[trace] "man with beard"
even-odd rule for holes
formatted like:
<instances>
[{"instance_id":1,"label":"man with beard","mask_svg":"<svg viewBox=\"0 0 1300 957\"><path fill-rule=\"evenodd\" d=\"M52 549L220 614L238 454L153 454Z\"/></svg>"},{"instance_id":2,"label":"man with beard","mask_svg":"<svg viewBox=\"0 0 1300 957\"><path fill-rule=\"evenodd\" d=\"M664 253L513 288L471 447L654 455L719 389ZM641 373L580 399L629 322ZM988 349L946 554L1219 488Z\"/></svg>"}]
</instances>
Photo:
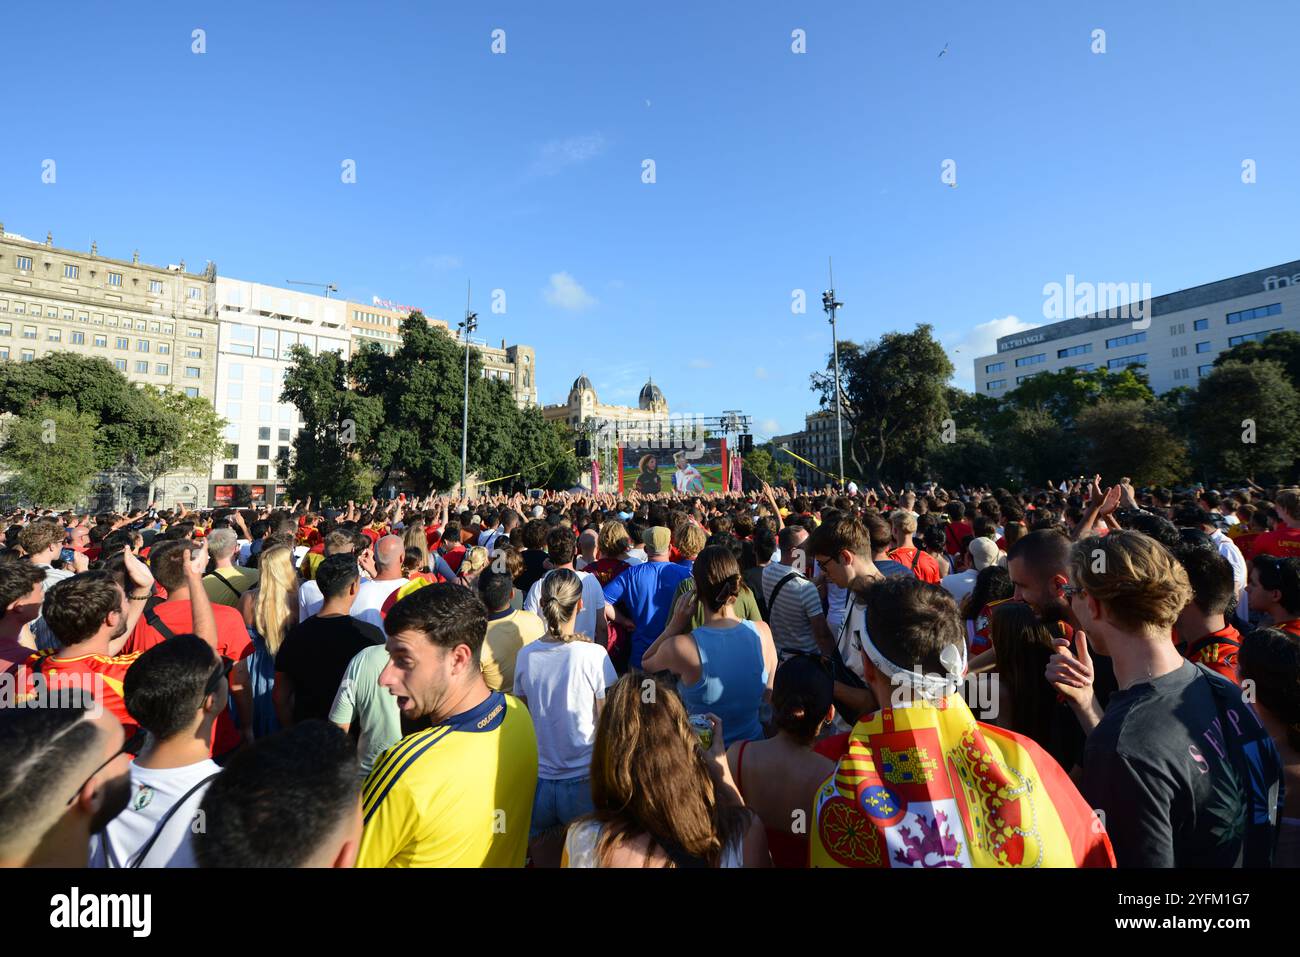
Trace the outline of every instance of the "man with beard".
<instances>
[{"instance_id":1,"label":"man with beard","mask_svg":"<svg viewBox=\"0 0 1300 957\"><path fill-rule=\"evenodd\" d=\"M128 770L132 749L143 743L143 734L131 741L113 713L98 706L89 693L75 689L64 698L41 707L0 708L0 867L86 867L90 837L101 831L126 806L130 793Z\"/></svg>"},{"instance_id":2,"label":"man with beard","mask_svg":"<svg viewBox=\"0 0 1300 957\"><path fill-rule=\"evenodd\" d=\"M422 587L394 604L385 621L389 662L379 676L379 684L396 698L400 714L408 721L428 721L427 729L407 735L377 759L363 789L364 829L357 860L359 867L521 867L525 862L538 765L536 737L530 714L518 699L488 688L480 669L481 651L487 629L487 613L474 591L448 582Z\"/></svg>"}]
</instances>

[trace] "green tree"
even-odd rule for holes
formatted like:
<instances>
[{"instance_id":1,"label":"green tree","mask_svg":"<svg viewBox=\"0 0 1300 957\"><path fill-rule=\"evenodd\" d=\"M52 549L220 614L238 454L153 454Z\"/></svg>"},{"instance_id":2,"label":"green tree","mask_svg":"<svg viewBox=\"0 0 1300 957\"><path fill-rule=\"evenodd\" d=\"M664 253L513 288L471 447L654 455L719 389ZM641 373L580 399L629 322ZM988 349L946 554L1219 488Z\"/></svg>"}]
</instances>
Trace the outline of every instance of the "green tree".
<instances>
[{"instance_id":1,"label":"green tree","mask_svg":"<svg viewBox=\"0 0 1300 957\"><path fill-rule=\"evenodd\" d=\"M1239 361L1249 363L1267 360L1277 361L1282 367L1293 386L1300 388L1300 332L1287 330L1273 333L1261 341L1249 341L1233 347L1221 353L1215 358L1213 365L1217 368L1229 362Z\"/></svg>"},{"instance_id":2,"label":"green tree","mask_svg":"<svg viewBox=\"0 0 1300 957\"><path fill-rule=\"evenodd\" d=\"M292 362L285 375L281 400L294 404L305 424L293 441L290 457L277 463L278 473L288 476L287 486L290 497L301 500L313 494L320 503L340 504L370 496L377 480L373 462L391 453L388 437L384 435L384 412L381 398L362 395L349 388L349 363L334 351L312 355L305 347L295 346L291 351Z\"/></svg>"},{"instance_id":3,"label":"green tree","mask_svg":"<svg viewBox=\"0 0 1300 957\"><path fill-rule=\"evenodd\" d=\"M168 414L103 358L85 356L70 352L51 352L29 363L0 362L0 411L23 415L34 406L47 402L54 402L88 414L94 424L96 468L101 470L121 465L141 450L148 454L164 446L170 433Z\"/></svg>"},{"instance_id":4,"label":"green tree","mask_svg":"<svg viewBox=\"0 0 1300 957\"><path fill-rule=\"evenodd\" d=\"M1203 479L1293 480L1295 460L1300 449L1300 395L1288 379L1284 367L1273 359L1247 363L1232 361L1221 364L1202 379L1188 403L1186 418L1191 434L1195 457Z\"/></svg>"},{"instance_id":5,"label":"green tree","mask_svg":"<svg viewBox=\"0 0 1300 957\"><path fill-rule=\"evenodd\" d=\"M8 483L9 490L25 502L44 507L72 506L80 503L87 493L91 479L96 470L96 421L90 413L77 411L70 405L43 402L29 407L25 414L9 418L0 443L0 464L14 473Z\"/></svg>"},{"instance_id":6,"label":"green tree","mask_svg":"<svg viewBox=\"0 0 1300 957\"><path fill-rule=\"evenodd\" d=\"M165 418L157 440L143 445L136 451L128 453L127 460L148 480L150 501L154 498L156 484L163 476L176 472L210 473L212 460L224 449L223 431L227 423L225 419L218 415L210 400L203 397L191 397L178 390L147 386L140 390L142 396L156 405Z\"/></svg>"},{"instance_id":7,"label":"green tree","mask_svg":"<svg viewBox=\"0 0 1300 957\"><path fill-rule=\"evenodd\" d=\"M1126 400L1153 401L1155 397L1149 386L1145 373L1132 367L1114 370L1105 367L1084 372L1072 368L1035 374L1005 396L1002 401L1005 409L1044 410L1065 428L1072 428L1076 418L1084 409L1104 400Z\"/></svg>"},{"instance_id":8,"label":"green tree","mask_svg":"<svg viewBox=\"0 0 1300 957\"><path fill-rule=\"evenodd\" d=\"M567 490L579 480L579 463L573 452L573 441L561 422L548 422L536 406L517 411L514 417L516 422L513 446L518 465L505 473L522 472L517 478L518 485ZM495 484L489 491L495 491Z\"/></svg>"},{"instance_id":9,"label":"green tree","mask_svg":"<svg viewBox=\"0 0 1300 957\"><path fill-rule=\"evenodd\" d=\"M962 484L969 485L999 484L1005 471L1004 455L997 449L985 433L974 428L957 428L954 434L954 442L944 442L941 437L932 443L927 458L928 476L951 488Z\"/></svg>"},{"instance_id":10,"label":"green tree","mask_svg":"<svg viewBox=\"0 0 1300 957\"><path fill-rule=\"evenodd\" d=\"M858 478L873 482L891 478L901 479L923 457L948 414L946 384L954 370L941 344L933 338L931 325L922 324L910 333L887 332L877 343L862 345L849 341L840 344L840 358L846 457ZM820 393L823 408L835 409L834 357L828 357L827 371L811 375L813 391Z\"/></svg>"},{"instance_id":11,"label":"green tree","mask_svg":"<svg viewBox=\"0 0 1300 957\"><path fill-rule=\"evenodd\" d=\"M1158 404L1129 399L1125 400L1104 400L1081 411L1077 418L1077 430L1085 450L1085 473L1101 473L1110 483L1128 475L1138 485L1173 485L1185 478L1188 471L1188 450L1185 442L1175 435L1161 415Z\"/></svg>"}]
</instances>

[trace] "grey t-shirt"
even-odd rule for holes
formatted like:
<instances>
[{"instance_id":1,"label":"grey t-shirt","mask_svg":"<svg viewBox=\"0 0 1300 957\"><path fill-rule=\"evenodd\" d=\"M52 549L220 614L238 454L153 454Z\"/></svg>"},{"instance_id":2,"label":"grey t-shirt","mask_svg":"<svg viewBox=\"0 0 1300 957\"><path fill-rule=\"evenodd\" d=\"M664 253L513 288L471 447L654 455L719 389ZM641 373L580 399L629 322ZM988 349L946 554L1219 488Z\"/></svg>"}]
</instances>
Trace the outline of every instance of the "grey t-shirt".
<instances>
[{"instance_id":1,"label":"grey t-shirt","mask_svg":"<svg viewBox=\"0 0 1300 957\"><path fill-rule=\"evenodd\" d=\"M1249 847L1272 841L1267 831L1275 826L1255 819L1261 812L1276 817L1280 791L1280 763L1275 750L1250 707L1242 702L1241 691L1225 678L1186 661L1177 670L1110 695L1102 721L1088 737L1084 755L1081 791L1094 809L1104 812L1104 822L1120 867L1237 867L1250 863ZM1268 797L1264 811L1251 814L1250 777Z\"/></svg>"}]
</instances>

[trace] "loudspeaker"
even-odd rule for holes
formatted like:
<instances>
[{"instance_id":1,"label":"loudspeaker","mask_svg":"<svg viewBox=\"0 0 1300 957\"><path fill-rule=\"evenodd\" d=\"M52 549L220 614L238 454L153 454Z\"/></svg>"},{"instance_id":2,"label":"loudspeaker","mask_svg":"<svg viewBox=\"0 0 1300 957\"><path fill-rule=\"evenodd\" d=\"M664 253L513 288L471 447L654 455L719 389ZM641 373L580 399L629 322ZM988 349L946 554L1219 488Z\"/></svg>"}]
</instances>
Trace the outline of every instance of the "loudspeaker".
<instances>
[{"instance_id":1,"label":"loudspeaker","mask_svg":"<svg viewBox=\"0 0 1300 957\"><path fill-rule=\"evenodd\" d=\"M575 455L579 458L589 458L591 455L591 444L589 440L585 439L578 439L575 443Z\"/></svg>"},{"instance_id":2,"label":"loudspeaker","mask_svg":"<svg viewBox=\"0 0 1300 957\"><path fill-rule=\"evenodd\" d=\"M750 453L753 448L753 438L751 434L745 433L739 435L739 450L742 455Z\"/></svg>"}]
</instances>

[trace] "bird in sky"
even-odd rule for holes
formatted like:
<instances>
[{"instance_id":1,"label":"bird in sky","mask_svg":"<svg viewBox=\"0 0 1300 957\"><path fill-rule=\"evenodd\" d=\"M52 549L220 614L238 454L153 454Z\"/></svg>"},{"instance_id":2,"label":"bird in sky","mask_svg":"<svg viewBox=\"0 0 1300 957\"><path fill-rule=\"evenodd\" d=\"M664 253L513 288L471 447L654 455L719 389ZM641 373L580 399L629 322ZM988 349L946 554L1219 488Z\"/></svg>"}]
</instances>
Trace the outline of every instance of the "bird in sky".
<instances>
[{"instance_id":1,"label":"bird in sky","mask_svg":"<svg viewBox=\"0 0 1300 957\"><path fill-rule=\"evenodd\" d=\"M938 56L940 58L948 51L949 45L946 41L945 46Z\"/></svg>"}]
</instances>

